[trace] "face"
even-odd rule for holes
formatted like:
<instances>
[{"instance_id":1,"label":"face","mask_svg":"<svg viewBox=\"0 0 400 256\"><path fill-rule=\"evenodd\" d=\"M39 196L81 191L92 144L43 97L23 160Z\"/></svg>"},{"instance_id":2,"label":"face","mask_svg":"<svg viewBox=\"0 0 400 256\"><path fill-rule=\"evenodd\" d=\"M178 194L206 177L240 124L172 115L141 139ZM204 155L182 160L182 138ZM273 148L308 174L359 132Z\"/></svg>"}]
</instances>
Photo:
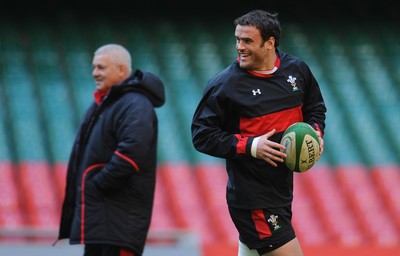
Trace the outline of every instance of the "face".
<instances>
[{"instance_id":1,"label":"face","mask_svg":"<svg viewBox=\"0 0 400 256\"><path fill-rule=\"evenodd\" d=\"M97 90L103 92L108 91L113 85L117 85L125 79L124 68L122 65L116 64L108 54L96 54L93 59L93 70L92 75L94 78Z\"/></svg>"},{"instance_id":2,"label":"face","mask_svg":"<svg viewBox=\"0 0 400 256\"><path fill-rule=\"evenodd\" d=\"M272 40L274 39L272 38L264 43L263 40L258 29L253 26L245 26L237 25L235 30L236 44L236 48L239 56L240 62L240 67L244 69L251 70L266 70L272 68L269 62L269 56L271 53L271 49L274 49Z\"/></svg>"}]
</instances>

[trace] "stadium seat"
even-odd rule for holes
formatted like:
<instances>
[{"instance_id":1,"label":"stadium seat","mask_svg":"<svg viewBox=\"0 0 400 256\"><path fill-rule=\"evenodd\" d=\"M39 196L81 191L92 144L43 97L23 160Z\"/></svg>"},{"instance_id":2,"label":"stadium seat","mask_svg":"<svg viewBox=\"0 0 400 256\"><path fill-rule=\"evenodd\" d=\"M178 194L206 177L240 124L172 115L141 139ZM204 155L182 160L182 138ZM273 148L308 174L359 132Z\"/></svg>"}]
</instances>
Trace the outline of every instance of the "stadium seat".
<instances>
[{"instance_id":1,"label":"stadium seat","mask_svg":"<svg viewBox=\"0 0 400 256\"><path fill-rule=\"evenodd\" d=\"M379 193L379 197L382 198L382 201L389 213L390 217L396 224L399 231L400 229L400 166L396 165L383 165L373 167L371 171L371 175L376 188Z\"/></svg>"},{"instance_id":2,"label":"stadium seat","mask_svg":"<svg viewBox=\"0 0 400 256\"><path fill-rule=\"evenodd\" d=\"M310 195L311 192L308 189L302 178L300 174L294 174L294 196L292 208L293 212L292 222L299 240L303 244L307 246L318 246L327 244L331 238L325 230L322 222L320 218L314 217L318 215L315 210L316 206Z\"/></svg>"},{"instance_id":3,"label":"stadium seat","mask_svg":"<svg viewBox=\"0 0 400 256\"><path fill-rule=\"evenodd\" d=\"M230 217L226 200L226 185L228 177L223 163L198 163L195 167L194 173L195 173L198 183L198 188L206 203L207 210L211 213L209 221L214 228L217 234L218 243L237 243L238 239L238 233Z\"/></svg>"},{"instance_id":4,"label":"stadium seat","mask_svg":"<svg viewBox=\"0 0 400 256\"><path fill-rule=\"evenodd\" d=\"M44 137L43 139L40 123L40 110L38 107L37 99L33 88L33 84L28 71L22 63L24 61L25 55L17 54L15 57L15 65L3 66L2 72L4 75L4 94L7 98L8 107L4 109L9 110L12 119L8 125L8 129L13 129L9 132L12 137L8 138L15 148L17 156L14 156L18 159L46 159Z\"/></svg>"},{"instance_id":5,"label":"stadium seat","mask_svg":"<svg viewBox=\"0 0 400 256\"><path fill-rule=\"evenodd\" d=\"M58 210L58 213L61 214L61 209L63 200L65 195L66 187L66 176L68 165L66 162L57 162L52 165L52 171L50 171L50 179L53 179L55 184L56 194L56 199L57 201L56 206Z\"/></svg>"},{"instance_id":6,"label":"stadium seat","mask_svg":"<svg viewBox=\"0 0 400 256\"><path fill-rule=\"evenodd\" d=\"M28 226L42 231L51 230L55 230L58 228L59 220L59 211L57 201L55 183L51 176L51 166L46 162L29 162L25 161L18 164L18 176L21 194L22 195L27 212L26 212L28 219Z\"/></svg>"},{"instance_id":7,"label":"stadium seat","mask_svg":"<svg viewBox=\"0 0 400 256\"><path fill-rule=\"evenodd\" d=\"M338 166L335 171L337 172L338 183L343 189L344 193L349 199L351 208L356 214L356 218L361 226L361 228L366 235L369 243L379 245L394 245L399 243L399 234L394 221L390 217L389 212L382 201L376 188L373 183L369 170L364 166L358 165L356 166Z\"/></svg>"},{"instance_id":8,"label":"stadium seat","mask_svg":"<svg viewBox=\"0 0 400 256\"><path fill-rule=\"evenodd\" d=\"M208 212L201 194L193 171L190 165L183 163L178 164L171 163L160 166L160 173L163 178L167 192L168 198L168 203L173 213L177 220L178 228L190 230L195 232L200 235L200 241L203 243L210 243L216 240L217 235L210 221L210 215L215 213Z\"/></svg>"},{"instance_id":9,"label":"stadium seat","mask_svg":"<svg viewBox=\"0 0 400 256\"><path fill-rule=\"evenodd\" d=\"M150 230L153 232L168 232L175 231L178 226L174 217L173 213L170 208L170 204L169 204L167 191L165 186L165 182L161 174L161 170L157 169L157 178L154 203L153 214L151 222Z\"/></svg>"},{"instance_id":10,"label":"stadium seat","mask_svg":"<svg viewBox=\"0 0 400 256\"><path fill-rule=\"evenodd\" d=\"M36 90L39 106L48 138L51 142L49 146L49 151L51 155L48 157L53 161L67 161L69 156L71 146L74 138L76 127L75 118L70 97L70 89L66 82L61 59L61 55L56 48L54 40L51 36L51 31L46 30L47 27L34 26L30 32L32 47L32 51L28 52L32 63L32 77L34 78L33 87Z\"/></svg>"},{"instance_id":11,"label":"stadium seat","mask_svg":"<svg viewBox=\"0 0 400 256\"><path fill-rule=\"evenodd\" d=\"M10 147L12 144L10 138L10 132L8 128L7 124L10 124L10 121L8 120L8 116L6 116L5 109L7 109L4 98L3 100L0 94L0 146L0 162L4 161L8 161L13 158L12 157L11 147ZM2 89L0 86L0 90Z\"/></svg>"},{"instance_id":12,"label":"stadium seat","mask_svg":"<svg viewBox=\"0 0 400 256\"><path fill-rule=\"evenodd\" d=\"M16 230L21 229L25 227L25 219L26 215L22 211L19 193L18 185L15 178L15 171L11 162L7 161L1 161L0 164L0 229L11 230Z\"/></svg>"},{"instance_id":13,"label":"stadium seat","mask_svg":"<svg viewBox=\"0 0 400 256\"><path fill-rule=\"evenodd\" d=\"M302 179L304 185L308 190L310 196L315 204L315 214L318 214L323 224L326 233L330 238L330 242L352 246L361 244L365 242L365 238L363 232L361 232L360 228L354 220L357 216L351 211L349 211L349 203L346 195L338 183L337 184L335 173L331 167L327 165L317 165L307 172L300 175L297 180Z\"/></svg>"}]
</instances>

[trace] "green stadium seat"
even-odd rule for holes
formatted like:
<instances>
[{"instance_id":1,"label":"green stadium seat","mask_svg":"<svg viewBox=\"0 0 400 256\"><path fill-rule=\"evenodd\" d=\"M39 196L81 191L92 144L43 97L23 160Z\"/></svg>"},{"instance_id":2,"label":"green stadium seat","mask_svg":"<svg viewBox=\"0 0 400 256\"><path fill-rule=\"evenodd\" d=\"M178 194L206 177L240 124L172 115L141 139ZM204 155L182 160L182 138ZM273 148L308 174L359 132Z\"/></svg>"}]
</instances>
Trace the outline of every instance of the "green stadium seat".
<instances>
[{"instance_id":1,"label":"green stadium seat","mask_svg":"<svg viewBox=\"0 0 400 256\"><path fill-rule=\"evenodd\" d=\"M48 158L52 161L67 161L75 134L76 119L73 110L74 110L70 95L71 95L70 88L66 82L64 71L64 66L61 60L61 54L56 47L55 39L51 36L52 32L49 26L45 26L40 23L30 29L30 34L32 45L31 51L27 53L31 56L33 66L32 73L34 79L34 84L38 99L40 103L42 117L44 121L47 134L47 139L49 142L49 154Z\"/></svg>"}]
</instances>

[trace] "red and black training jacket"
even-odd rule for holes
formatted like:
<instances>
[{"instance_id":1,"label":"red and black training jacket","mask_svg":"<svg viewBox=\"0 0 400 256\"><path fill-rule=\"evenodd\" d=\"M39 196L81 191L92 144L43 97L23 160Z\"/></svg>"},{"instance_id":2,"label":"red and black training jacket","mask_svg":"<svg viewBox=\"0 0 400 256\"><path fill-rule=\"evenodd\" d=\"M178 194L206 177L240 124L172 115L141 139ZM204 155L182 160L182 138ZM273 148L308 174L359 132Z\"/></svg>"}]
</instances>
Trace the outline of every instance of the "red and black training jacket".
<instances>
[{"instance_id":1,"label":"red and black training jacket","mask_svg":"<svg viewBox=\"0 0 400 256\"><path fill-rule=\"evenodd\" d=\"M251 209L270 208L287 206L292 203L293 193L293 173L283 163L274 168L263 160L252 158L251 153L251 145L255 137L265 134L273 129L278 131L269 139L279 142L285 129L293 123L301 121L308 123L323 134L325 126L325 119L326 107L317 81L306 63L298 58L277 50L277 55L280 61L278 69L271 75L258 75L240 68L238 60L236 61L210 79L205 90L202 98L194 114L191 127L193 145L200 152L216 157L226 159L226 166L229 178L227 186L227 203L233 207Z\"/></svg>"}]
</instances>

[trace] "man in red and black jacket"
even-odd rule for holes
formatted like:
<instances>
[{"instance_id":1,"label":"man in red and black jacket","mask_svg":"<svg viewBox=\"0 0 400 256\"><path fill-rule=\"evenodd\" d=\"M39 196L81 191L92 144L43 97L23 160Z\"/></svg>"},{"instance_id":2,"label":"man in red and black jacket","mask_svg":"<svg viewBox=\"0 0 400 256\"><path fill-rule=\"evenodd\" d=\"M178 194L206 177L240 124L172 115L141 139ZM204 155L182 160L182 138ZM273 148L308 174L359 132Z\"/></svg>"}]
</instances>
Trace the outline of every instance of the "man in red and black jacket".
<instances>
[{"instance_id":1,"label":"man in red and black jacket","mask_svg":"<svg viewBox=\"0 0 400 256\"><path fill-rule=\"evenodd\" d=\"M132 73L131 68L131 57L128 51L120 45L110 44L99 48L95 53L93 60L93 75L96 85L93 102L88 109L80 127L73 146L68 167L65 199L63 204L59 235L59 239L69 238L71 244L85 244L84 256L137 256L142 255L151 220L155 187L155 176L157 161L157 145L158 121L154 108L162 106L165 101L164 86L160 79L152 73L139 70Z\"/></svg>"},{"instance_id":2,"label":"man in red and black jacket","mask_svg":"<svg viewBox=\"0 0 400 256\"><path fill-rule=\"evenodd\" d=\"M193 117L192 124L192 139L194 147L199 151L212 156L226 159L226 167L229 178L227 186L227 201L232 219L239 232L239 256L256 255L266 255L273 251L275 255L303 255L291 223L293 192L293 173L282 163L286 155L280 151L285 147L279 143L285 129L295 122L305 122L311 125L320 136L321 154L323 150L323 141L322 137L325 126L326 107L318 83L306 63L296 57L289 55L278 49L281 30L276 14L255 10L235 20L236 47L239 56L237 60L210 79Z\"/></svg>"}]
</instances>

